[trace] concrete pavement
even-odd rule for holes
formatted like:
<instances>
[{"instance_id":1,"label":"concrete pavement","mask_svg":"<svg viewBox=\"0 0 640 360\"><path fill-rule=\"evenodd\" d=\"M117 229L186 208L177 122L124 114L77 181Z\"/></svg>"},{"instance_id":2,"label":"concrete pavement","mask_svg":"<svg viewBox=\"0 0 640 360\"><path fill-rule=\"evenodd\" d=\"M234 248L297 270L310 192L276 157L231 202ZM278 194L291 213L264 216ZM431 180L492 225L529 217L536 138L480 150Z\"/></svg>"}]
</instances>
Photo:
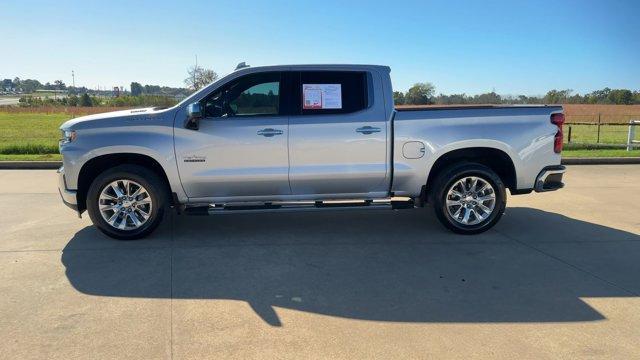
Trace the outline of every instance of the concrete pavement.
<instances>
[{"instance_id":1,"label":"concrete pavement","mask_svg":"<svg viewBox=\"0 0 640 360\"><path fill-rule=\"evenodd\" d=\"M419 358L556 358L560 357L633 358L640 357L640 227L640 166L571 166L566 176L567 187L559 192L510 197L508 211L496 228L478 236L462 237L445 231L426 210L230 215L215 217L169 216L152 238L133 242L120 242L104 237L91 226L87 216L79 219L59 201L54 170L0 170L0 307L0 358Z\"/></svg>"},{"instance_id":2,"label":"concrete pavement","mask_svg":"<svg viewBox=\"0 0 640 360\"><path fill-rule=\"evenodd\" d=\"M19 104L19 97L0 97L0 106L11 105L15 105Z\"/></svg>"}]
</instances>

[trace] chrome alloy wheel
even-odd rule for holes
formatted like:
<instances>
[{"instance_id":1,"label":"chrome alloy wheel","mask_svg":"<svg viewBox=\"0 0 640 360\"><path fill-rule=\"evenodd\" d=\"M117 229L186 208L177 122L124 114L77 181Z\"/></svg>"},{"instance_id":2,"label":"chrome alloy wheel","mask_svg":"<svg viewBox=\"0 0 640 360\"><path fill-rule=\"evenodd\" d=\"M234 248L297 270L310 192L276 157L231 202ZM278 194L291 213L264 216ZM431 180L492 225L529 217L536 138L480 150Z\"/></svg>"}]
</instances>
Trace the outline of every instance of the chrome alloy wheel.
<instances>
[{"instance_id":1,"label":"chrome alloy wheel","mask_svg":"<svg viewBox=\"0 0 640 360\"><path fill-rule=\"evenodd\" d=\"M150 216L153 206L151 197L145 188L138 183L131 180L121 179L112 182L105 186L100 193L99 200L99 209L102 217L108 224L117 229L124 230L134 230L139 228L146 223Z\"/></svg>"},{"instance_id":2,"label":"chrome alloy wheel","mask_svg":"<svg viewBox=\"0 0 640 360\"><path fill-rule=\"evenodd\" d=\"M449 188L446 198L446 206L449 216L462 225L474 225L478 224L489 217L495 208L496 200L495 192L492 186L485 180L481 178L473 176L468 176L457 181Z\"/></svg>"}]
</instances>

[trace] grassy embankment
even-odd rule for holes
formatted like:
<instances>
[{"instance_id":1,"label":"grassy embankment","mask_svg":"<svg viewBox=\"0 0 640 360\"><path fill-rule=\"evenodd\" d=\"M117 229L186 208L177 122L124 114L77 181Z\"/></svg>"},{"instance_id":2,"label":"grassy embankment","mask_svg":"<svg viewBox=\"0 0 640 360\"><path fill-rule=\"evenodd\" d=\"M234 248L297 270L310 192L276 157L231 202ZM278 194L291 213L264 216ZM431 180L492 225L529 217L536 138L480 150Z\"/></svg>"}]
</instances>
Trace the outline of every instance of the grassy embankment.
<instances>
[{"instance_id":1,"label":"grassy embankment","mask_svg":"<svg viewBox=\"0 0 640 360\"><path fill-rule=\"evenodd\" d=\"M59 126L72 116L63 113L53 114L9 113L0 113L0 160L4 161L9 160L59 160L60 156L58 153L58 140L60 136Z\"/></svg>"},{"instance_id":2,"label":"grassy embankment","mask_svg":"<svg viewBox=\"0 0 640 360\"><path fill-rule=\"evenodd\" d=\"M61 136L59 128L61 124L72 118L89 114L127 109L125 108L103 107L56 107L49 106L34 108L6 107L0 109L0 161L37 161L62 160L58 150L58 141Z\"/></svg>"}]
</instances>

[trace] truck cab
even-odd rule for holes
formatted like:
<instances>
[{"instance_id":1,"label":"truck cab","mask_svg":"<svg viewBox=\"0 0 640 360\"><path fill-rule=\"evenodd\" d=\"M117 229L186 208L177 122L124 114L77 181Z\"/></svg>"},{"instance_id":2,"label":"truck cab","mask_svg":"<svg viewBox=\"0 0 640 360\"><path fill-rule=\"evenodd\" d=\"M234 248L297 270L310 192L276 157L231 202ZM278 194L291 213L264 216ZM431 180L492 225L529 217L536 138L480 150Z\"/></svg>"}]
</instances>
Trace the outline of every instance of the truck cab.
<instances>
[{"instance_id":1,"label":"truck cab","mask_svg":"<svg viewBox=\"0 0 640 360\"><path fill-rule=\"evenodd\" d=\"M175 140L176 159L185 194L191 201L200 202L263 200L371 197L383 197L388 195L390 180L390 150L388 146L390 111L385 110L391 105L385 97L384 75L388 73L388 68L380 67L353 68L336 66L331 68L310 66L284 69L246 69L216 88L202 94L176 115ZM304 104L305 90L310 97L309 85L320 87L332 86L340 95L337 104L327 104L320 89L320 104Z\"/></svg>"}]
</instances>

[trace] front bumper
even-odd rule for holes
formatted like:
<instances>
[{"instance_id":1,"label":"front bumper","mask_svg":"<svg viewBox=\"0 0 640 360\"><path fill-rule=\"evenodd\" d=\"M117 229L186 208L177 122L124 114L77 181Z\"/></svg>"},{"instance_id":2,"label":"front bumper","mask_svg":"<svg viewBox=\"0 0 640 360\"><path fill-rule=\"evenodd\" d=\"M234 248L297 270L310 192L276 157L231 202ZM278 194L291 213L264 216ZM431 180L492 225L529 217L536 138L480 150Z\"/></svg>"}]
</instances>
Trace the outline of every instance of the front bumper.
<instances>
[{"instance_id":1,"label":"front bumper","mask_svg":"<svg viewBox=\"0 0 640 360\"><path fill-rule=\"evenodd\" d=\"M564 183L562 181L563 175L566 171L566 167L562 165L555 165L546 167L540 172L536 179L534 188L536 192L543 192L552 191L560 189L564 187Z\"/></svg>"},{"instance_id":2,"label":"front bumper","mask_svg":"<svg viewBox=\"0 0 640 360\"><path fill-rule=\"evenodd\" d=\"M57 170L58 176L58 189L63 202L67 206L76 211L78 211L78 208L76 192L77 191L67 190L66 185L64 173L64 167L62 167Z\"/></svg>"}]
</instances>

